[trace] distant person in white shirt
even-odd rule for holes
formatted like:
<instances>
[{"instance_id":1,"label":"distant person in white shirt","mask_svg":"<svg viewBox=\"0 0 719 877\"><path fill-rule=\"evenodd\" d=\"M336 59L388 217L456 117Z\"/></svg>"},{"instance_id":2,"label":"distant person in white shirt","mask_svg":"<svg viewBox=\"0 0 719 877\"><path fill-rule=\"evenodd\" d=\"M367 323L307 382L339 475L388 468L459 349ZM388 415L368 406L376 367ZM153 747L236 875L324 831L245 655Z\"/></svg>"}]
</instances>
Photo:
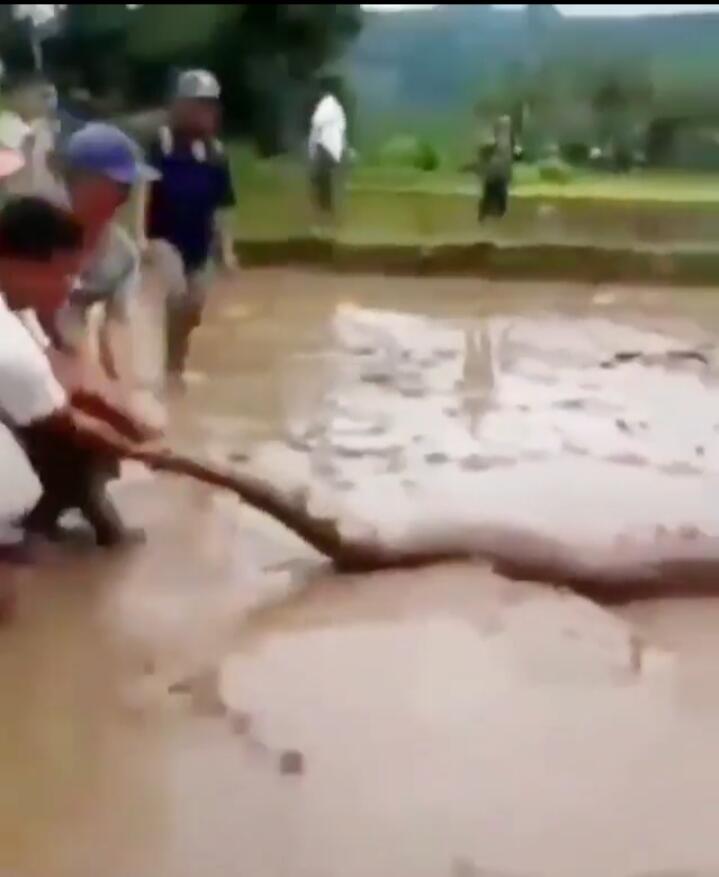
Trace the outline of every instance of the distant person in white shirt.
<instances>
[{"instance_id":1,"label":"distant person in white shirt","mask_svg":"<svg viewBox=\"0 0 719 877\"><path fill-rule=\"evenodd\" d=\"M325 218L334 216L336 206L336 181L337 173L342 164L347 148L347 120L345 110L335 94L337 90L334 80L328 77L320 81L320 90L321 96L312 114L308 148L311 170L311 182L315 204L320 214Z\"/></svg>"}]
</instances>

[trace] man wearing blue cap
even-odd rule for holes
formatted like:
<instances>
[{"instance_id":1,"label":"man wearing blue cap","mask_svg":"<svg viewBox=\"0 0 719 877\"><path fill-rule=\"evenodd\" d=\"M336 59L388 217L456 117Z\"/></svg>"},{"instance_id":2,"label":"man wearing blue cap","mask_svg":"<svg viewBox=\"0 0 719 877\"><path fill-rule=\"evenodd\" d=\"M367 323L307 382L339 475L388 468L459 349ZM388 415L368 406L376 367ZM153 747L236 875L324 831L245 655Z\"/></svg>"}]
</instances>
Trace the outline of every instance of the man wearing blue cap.
<instances>
[{"instance_id":1,"label":"man wearing blue cap","mask_svg":"<svg viewBox=\"0 0 719 877\"><path fill-rule=\"evenodd\" d=\"M139 282L139 253L132 239L114 220L118 212L128 200L135 184L157 178L157 173L141 161L139 147L117 127L102 123L90 123L72 135L56 154L54 163L66 189L66 202L82 225L84 233L85 263L68 305L58 317L56 328L63 342L76 350L83 350L86 342L86 318L89 308L98 303L104 306L104 317L100 337L100 347L105 367L111 376L129 379L132 373L128 319L128 310L132 295Z\"/></svg>"},{"instance_id":2,"label":"man wearing blue cap","mask_svg":"<svg viewBox=\"0 0 719 877\"><path fill-rule=\"evenodd\" d=\"M142 163L135 143L115 126L92 122L74 133L53 157L53 167L63 185L62 193L46 193L47 200L56 202L60 198L71 211L82 232L82 250L81 267L66 305L54 314L43 315L42 324L56 347L83 358L86 350L87 312L94 304L103 304L105 313L100 339L103 364L111 377L130 378L133 372L130 356L128 306L139 279L139 257L136 245L114 220L118 210L128 201L134 184L157 176L154 171ZM87 454L85 459L73 458L73 471L83 472L83 480L93 498L93 508L98 509L96 528L105 544L116 544L135 539L138 534L124 528L106 493L107 482L119 475L119 464L111 456ZM53 533L63 509L57 489L47 492L25 526L39 533ZM53 452L51 447L35 454L55 480L63 478L62 471L58 474ZM153 434L131 411L126 409L127 422L137 434Z\"/></svg>"}]
</instances>

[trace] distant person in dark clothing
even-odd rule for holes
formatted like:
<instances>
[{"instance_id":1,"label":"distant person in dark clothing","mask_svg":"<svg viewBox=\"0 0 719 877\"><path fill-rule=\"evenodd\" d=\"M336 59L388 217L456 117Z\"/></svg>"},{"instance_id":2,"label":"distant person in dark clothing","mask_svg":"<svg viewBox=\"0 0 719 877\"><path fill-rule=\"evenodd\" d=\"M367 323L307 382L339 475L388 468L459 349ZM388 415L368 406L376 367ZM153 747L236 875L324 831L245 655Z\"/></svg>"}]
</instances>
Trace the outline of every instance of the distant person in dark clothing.
<instances>
[{"instance_id":1,"label":"distant person in dark clothing","mask_svg":"<svg viewBox=\"0 0 719 877\"><path fill-rule=\"evenodd\" d=\"M219 238L222 262L227 270L236 268L232 222L236 200L229 164L222 144L217 137L220 123L220 86L213 74L203 70L191 70L181 74L178 78L168 126L161 127L150 144L147 155L149 161L160 174L160 178L149 186L140 200L138 239L143 247L149 239L163 240L172 246L181 260L186 282L185 293L171 297L168 308L167 362L169 375L181 381L185 366L191 334L200 323L210 283L210 267L213 244Z\"/></svg>"},{"instance_id":2,"label":"distant person in dark clothing","mask_svg":"<svg viewBox=\"0 0 719 877\"><path fill-rule=\"evenodd\" d=\"M482 196L479 206L479 222L483 221L489 217L503 217L506 213L508 206L509 187L511 180L513 154L511 124L509 117L503 116L496 122L494 141L491 148L491 153L485 165Z\"/></svg>"}]
</instances>

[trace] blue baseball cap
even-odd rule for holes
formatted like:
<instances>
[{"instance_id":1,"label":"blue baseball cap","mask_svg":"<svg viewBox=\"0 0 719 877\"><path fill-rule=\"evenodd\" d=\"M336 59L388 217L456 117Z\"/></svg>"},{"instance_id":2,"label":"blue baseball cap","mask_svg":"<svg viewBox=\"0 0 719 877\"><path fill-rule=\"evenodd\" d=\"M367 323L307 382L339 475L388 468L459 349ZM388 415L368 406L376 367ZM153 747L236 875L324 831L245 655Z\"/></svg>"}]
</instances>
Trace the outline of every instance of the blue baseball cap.
<instances>
[{"instance_id":1,"label":"blue baseball cap","mask_svg":"<svg viewBox=\"0 0 719 877\"><path fill-rule=\"evenodd\" d=\"M133 140L117 127L109 124L92 122L86 125L71 135L66 142L62 154L69 167L73 169L98 174L124 185L131 185L138 182L156 180L161 175L142 160L140 148Z\"/></svg>"}]
</instances>

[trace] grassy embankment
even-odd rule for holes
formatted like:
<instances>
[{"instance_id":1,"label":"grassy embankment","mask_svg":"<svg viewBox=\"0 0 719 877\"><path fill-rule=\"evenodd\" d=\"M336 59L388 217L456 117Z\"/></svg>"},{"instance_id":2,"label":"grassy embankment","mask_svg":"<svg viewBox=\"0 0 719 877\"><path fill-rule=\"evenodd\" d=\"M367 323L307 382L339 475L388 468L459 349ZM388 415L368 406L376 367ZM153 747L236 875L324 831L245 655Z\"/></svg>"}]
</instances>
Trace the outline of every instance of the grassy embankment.
<instances>
[{"instance_id":1,"label":"grassy embankment","mask_svg":"<svg viewBox=\"0 0 719 877\"><path fill-rule=\"evenodd\" d=\"M713 247L715 227L719 227L719 174L641 171L621 175L577 170L565 183L544 182L535 167L518 165L512 190L512 207L508 219L496 226L479 229L476 221L477 179L472 175L443 169L428 173L412 169L376 167L360 163L348 170L342 220L338 234L341 240L360 243L459 242L486 238L511 241L572 240L601 243L638 241L665 244L675 241ZM242 148L231 151L239 197L238 236L247 240L292 238L305 235L314 223L307 195L306 171L301 162L285 159L258 161Z\"/></svg>"}]
</instances>

